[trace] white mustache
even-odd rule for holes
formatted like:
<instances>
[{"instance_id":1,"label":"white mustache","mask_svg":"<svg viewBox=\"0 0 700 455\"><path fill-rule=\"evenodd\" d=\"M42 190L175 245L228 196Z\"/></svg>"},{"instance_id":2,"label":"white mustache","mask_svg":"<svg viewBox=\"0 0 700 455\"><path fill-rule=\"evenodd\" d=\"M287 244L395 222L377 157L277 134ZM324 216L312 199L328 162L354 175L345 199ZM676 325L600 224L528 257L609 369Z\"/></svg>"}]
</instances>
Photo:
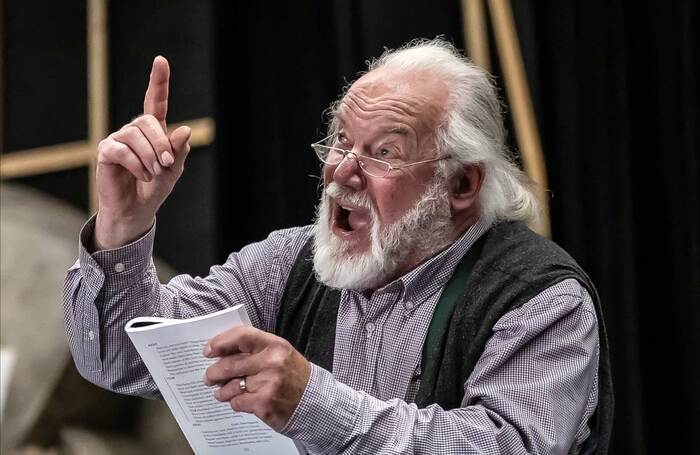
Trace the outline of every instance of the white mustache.
<instances>
[{"instance_id":1,"label":"white mustache","mask_svg":"<svg viewBox=\"0 0 700 455\"><path fill-rule=\"evenodd\" d=\"M337 203L341 205L345 204L373 211L374 207L372 201L366 194L353 191L341 186L334 182L331 182L324 190L325 195L333 198Z\"/></svg>"}]
</instances>

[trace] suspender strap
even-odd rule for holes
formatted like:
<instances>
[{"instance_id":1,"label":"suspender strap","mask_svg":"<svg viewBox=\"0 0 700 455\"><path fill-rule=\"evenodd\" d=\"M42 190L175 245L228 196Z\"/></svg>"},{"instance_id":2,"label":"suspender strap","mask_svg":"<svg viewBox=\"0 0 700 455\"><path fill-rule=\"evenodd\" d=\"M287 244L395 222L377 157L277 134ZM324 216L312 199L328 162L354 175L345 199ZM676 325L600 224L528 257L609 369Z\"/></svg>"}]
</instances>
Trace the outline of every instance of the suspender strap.
<instances>
[{"instance_id":1,"label":"suspender strap","mask_svg":"<svg viewBox=\"0 0 700 455\"><path fill-rule=\"evenodd\" d=\"M469 248L461 260L447 284L435 307L424 345L421 364L423 372L437 370L442 357L447 329L456 304L463 295L468 278L481 253L485 235Z\"/></svg>"}]
</instances>

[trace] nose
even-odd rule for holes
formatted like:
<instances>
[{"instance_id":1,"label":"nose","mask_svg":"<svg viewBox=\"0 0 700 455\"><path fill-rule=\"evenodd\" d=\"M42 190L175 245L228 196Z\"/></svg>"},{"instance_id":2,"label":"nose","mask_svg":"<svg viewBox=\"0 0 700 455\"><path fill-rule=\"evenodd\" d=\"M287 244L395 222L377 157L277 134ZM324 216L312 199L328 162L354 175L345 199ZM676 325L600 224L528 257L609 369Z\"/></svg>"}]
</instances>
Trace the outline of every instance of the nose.
<instances>
[{"instance_id":1,"label":"nose","mask_svg":"<svg viewBox=\"0 0 700 455\"><path fill-rule=\"evenodd\" d=\"M357 159L357 155L353 152L348 152L342 161L336 166L332 177L334 182L340 185L352 188L356 190L360 190L364 184L364 177Z\"/></svg>"}]
</instances>

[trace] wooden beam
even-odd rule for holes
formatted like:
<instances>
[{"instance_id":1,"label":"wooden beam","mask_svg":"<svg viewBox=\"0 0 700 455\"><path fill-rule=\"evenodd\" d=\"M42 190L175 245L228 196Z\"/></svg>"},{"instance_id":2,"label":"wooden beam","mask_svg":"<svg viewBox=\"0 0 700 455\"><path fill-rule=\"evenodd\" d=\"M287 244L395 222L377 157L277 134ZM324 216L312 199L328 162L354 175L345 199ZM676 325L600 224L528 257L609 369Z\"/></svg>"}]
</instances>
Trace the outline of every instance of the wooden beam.
<instances>
[{"instance_id":1,"label":"wooden beam","mask_svg":"<svg viewBox=\"0 0 700 455\"><path fill-rule=\"evenodd\" d=\"M89 141L73 142L7 153L0 155L0 178L8 179L53 172L62 171L89 165L96 152L96 146ZM215 122L210 116L170 125L171 130L183 125L191 126L192 132L190 142L193 149L209 145L213 142L215 135Z\"/></svg>"},{"instance_id":2,"label":"wooden beam","mask_svg":"<svg viewBox=\"0 0 700 455\"><path fill-rule=\"evenodd\" d=\"M0 29L0 152L5 152L5 115L4 111L6 95L5 80L5 73L4 68L6 56L5 55L5 34L6 32L4 10L5 10L4 5L0 5L0 23L2 26Z\"/></svg>"},{"instance_id":3,"label":"wooden beam","mask_svg":"<svg viewBox=\"0 0 700 455\"><path fill-rule=\"evenodd\" d=\"M108 94L109 90L108 79L107 10L106 0L87 0L87 52L88 78L88 140L91 150L96 150L98 143L108 135ZM90 212L94 213L97 208L97 201L95 187L95 158L89 160L88 183L89 202Z\"/></svg>"},{"instance_id":4,"label":"wooden beam","mask_svg":"<svg viewBox=\"0 0 700 455\"><path fill-rule=\"evenodd\" d=\"M486 18L483 0L461 0L462 10L462 22L468 57L476 64L488 72L491 72L491 66Z\"/></svg>"},{"instance_id":5,"label":"wooden beam","mask_svg":"<svg viewBox=\"0 0 700 455\"><path fill-rule=\"evenodd\" d=\"M29 176L65 170L85 166L92 160L92 148L87 141L74 142L51 146L31 149L8 153L4 153L0 159L0 178L5 179Z\"/></svg>"},{"instance_id":6,"label":"wooden beam","mask_svg":"<svg viewBox=\"0 0 700 455\"><path fill-rule=\"evenodd\" d=\"M94 187L96 149L99 142L109 134L108 112L108 78L107 9L106 0L87 0L87 33L88 97L88 140L79 141L6 153L0 155L0 179L9 179L67 170L89 165L89 189L90 207L93 212L96 208L96 197ZM170 125L171 130L183 125L189 125L192 130L190 142L192 149L209 145L215 140L215 120L210 117L205 117ZM5 125L0 108L0 130ZM2 141L2 131L0 131L0 146L4 145ZM0 93L4 93L4 86L0 84Z\"/></svg>"},{"instance_id":7,"label":"wooden beam","mask_svg":"<svg viewBox=\"0 0 700 455\"><path fill-rule=\"evenodd\" d=\"M507 94L512 110L517 141L523 160L524 170L537 185L539 190L538 194L542 207L542 215L540 221L532 228L541 234L550 237L549 207L547 193L547 177L545 164L533 106L512 12L510 0L488 0L498 52L502 66Z\"/></svg>"},{"instance_id":8,"label":"wooden beam","mask_svg":"<svg viewBox=\"0 0 700 455\"><path fill-rule=\"evenodd\" d=\"M179 127L185 125L189 126L191 129L191 133L190 144L192 148L201 147L209 145L215 140L215 122L213 118L208 117L201 118L168 125L168 131L173 131Z\"/></svg>"}]
</instances>

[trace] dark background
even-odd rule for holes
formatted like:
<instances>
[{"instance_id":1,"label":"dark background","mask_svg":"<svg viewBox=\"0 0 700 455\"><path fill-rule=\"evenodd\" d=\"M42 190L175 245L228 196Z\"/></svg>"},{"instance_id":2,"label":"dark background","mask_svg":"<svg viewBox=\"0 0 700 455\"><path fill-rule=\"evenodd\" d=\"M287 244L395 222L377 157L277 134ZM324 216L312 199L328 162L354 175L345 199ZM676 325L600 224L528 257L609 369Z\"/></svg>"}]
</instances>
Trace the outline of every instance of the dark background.
<instances>
[{"instance_id":1,"label":"dark background","mask_svg":"<svg viewBox=\"0 0 700 455\"><path fill-rule=\"evenodd\" d=\"M513 8L540 129L550 182L552 237L585 267L597 284L602 299L611 342L617 405L611 454L700 453L700 440L695 433L700 413L700 243L698 163L698 18L696 1L559 1L515 0ZM365 60L412 38L443 36L464 48L458 0L241 2L181 1L114 1L109 4L110 124L114 130L140 113L151 61L159 53L169 58L172 72L169 123L211 115L218 125L215 144L192 151L183 178L159 213L156 253L182 272L202 275L231 251L267 235L271 230L311 222L318 193L318 166L308 144L323 137L323 111L364 66ZM84 138L87 134L85 27L85 3L11 0L3 3L3 153ZM87 169L78 169L19 180L87 209ZM496 53L492 54L495 75L502 86Z\"/></svg>"}]
</instances>

